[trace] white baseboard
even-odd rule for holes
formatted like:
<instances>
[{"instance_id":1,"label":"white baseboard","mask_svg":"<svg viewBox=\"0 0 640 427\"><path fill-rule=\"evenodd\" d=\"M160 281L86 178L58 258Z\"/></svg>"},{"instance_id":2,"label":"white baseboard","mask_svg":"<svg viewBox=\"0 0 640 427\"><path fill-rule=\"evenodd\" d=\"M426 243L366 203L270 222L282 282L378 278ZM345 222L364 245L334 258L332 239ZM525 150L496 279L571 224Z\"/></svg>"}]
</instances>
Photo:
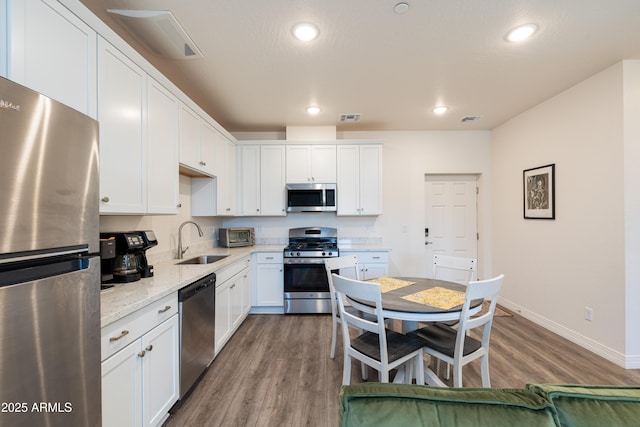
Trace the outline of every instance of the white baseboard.
<instances>
[{"instance_id":1,"label":"white baseboard","mask_svg":"<svg viewBox=\"0 0 640 427\"><path fill-rule=\"evenodd\" d=\"M628 356L610 348L590 338L576 332L562 325L548 319L519 305L500 297L499 304L513 312L518 314L535 323L588 350L625 369L636 369L640 368L640 355Z\"/></svg>"}]
</instances>

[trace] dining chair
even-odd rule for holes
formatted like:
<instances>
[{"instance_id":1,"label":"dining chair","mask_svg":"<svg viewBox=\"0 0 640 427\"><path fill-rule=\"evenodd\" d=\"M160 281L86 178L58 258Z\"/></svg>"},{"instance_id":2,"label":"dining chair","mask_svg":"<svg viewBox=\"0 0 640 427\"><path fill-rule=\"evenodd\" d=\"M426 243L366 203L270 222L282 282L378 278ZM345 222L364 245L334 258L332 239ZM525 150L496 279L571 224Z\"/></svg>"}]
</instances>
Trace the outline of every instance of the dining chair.
<instances>
[{"instance_id":1,"label":"dining chair","mask_svg":"<svg viewBox=\"0 0 640 427\"><path fill-rule=\"evenodd\" d=\"M333 359L335 355L338 325L341 321L339 310L337 303L336 294L333 283L332 272L338 272L342 275L345 276L353 274L353 278L359 279L359 272L357 258L356 256L340 256L342 257L330 258L325 259L325 267L328 280L331 299L332 329L330 356ZM348 307L347 310L351 311L355 311L352 307Z\"/></svg>"},{"instance_id":2,"label":"dining chair","mask_svg":"<svg viewBox=\"0 0 640 427\"><path fill-rule=\"evenodd\" d=\"M453 387L462 387L462 367L474 360L481 359L481 374L483 387L490 387L489 364L489 340L497 299L504 280L504 274L491 279L479 281L472 281L468 283L462 308L460 321L456 329L445 324L435 323L410 333L422 338L427 343L423 351L435 358L447 362L453 366ZM471 315L471 302L480 299L491 301L487 312L475 316ZM477 328L482 328L481 340L470 337L468 332Z\"/></svg>"},{"instance_id":3,"label":"dining chair","mask_svg":"<svg viewBox=\"0 0 640 427\"><path fill-rule=\"evenodd\" d=\"M477 259L471 258L457 257L440 254L433 254L433 270L435 279L451 281L467 285L469 281L477 280Z\"/></svg>"},{"instance_id":4,"label":"dining chair","mask_svg":"<svg viewBox=\"0 0 640 427\"><path fill-rule=\"evenodd\" d=\"M344 352L343 385L350 385L352 358L379 371L379 381L385 383L389 382L389 371L403 365L407 365L405 381L411 383L413 369L410 362L415 362L416 384L424 385L424 374L423 347L425 343L418 335L405 335L386 328L382 308L382 298L379 284L347 278L333 273L332 277L337 297L337 302L341 318ZM345 300L352 301L366 301L373 306L367 312L375 316L374 320L369 320L345 309ZM356 329L360 332L356 337L352 338L349 332L349 326Z\"/></svg>"}]
</instances>

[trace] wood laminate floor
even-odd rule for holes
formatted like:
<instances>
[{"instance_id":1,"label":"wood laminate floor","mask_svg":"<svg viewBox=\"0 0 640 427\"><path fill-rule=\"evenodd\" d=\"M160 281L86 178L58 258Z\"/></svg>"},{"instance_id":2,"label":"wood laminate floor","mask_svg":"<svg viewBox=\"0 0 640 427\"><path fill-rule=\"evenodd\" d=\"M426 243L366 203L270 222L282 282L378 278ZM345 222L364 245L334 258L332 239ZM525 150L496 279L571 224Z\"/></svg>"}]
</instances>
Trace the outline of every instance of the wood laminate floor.
<instances>
[{"instance_id":1,"label":"wood laminate floor","mask_svg":"<svg viewBox=\"0 0 640 427\"><path fill-rule=\"evenodd\" d=\"M322 315L250 315L201 378L191 393L174 407L165 427L226 426L294 427L305 426L336 426L338 422L338 397L342 376L342 344L340 335L335 359L329 359L331 317ZM530 383L640 384L640 371L624 369L558 336L516 314L512 317L495 317L491 340L490 367L492 386L498 388L521 388ZM479 362L475 361L463 368L464 386L481 387ZM359 365L352 367L352 384L361 381ZM376 381L377 373L370 370L369 379Z\"/></svg>"}]
</instances>

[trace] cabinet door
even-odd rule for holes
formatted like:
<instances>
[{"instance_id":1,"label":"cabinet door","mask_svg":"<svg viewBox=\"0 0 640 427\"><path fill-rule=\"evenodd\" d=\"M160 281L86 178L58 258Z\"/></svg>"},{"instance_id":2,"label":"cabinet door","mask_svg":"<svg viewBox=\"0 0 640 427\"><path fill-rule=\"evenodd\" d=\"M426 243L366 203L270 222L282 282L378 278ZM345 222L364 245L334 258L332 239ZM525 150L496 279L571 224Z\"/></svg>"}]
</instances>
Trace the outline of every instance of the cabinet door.
<instances>
[{"instance_id":1,"label":"cabinet door","mask_svg":"<svg viewBox=\"0 0 640 427\"><path fill-rule=\"evenodd\" d=\"M337 215L359 215L360 211L360 184L359 180L360 172L360 163L359 158L360 154L358 145L339 145L337 149Z\"/></svg>"},{"instance_id":2,"label":"cabinet door","mask_svg":"<svg viewBox=\"0 0 640 427\"><path fill-rule=\"evenodd\" d=\"M179 395L179 317L175 315L170 318L143 336L142 341L142 348L144 352L142 368L143 388L143 406L144 426L156 426L168 414L169 410L178 399Z\"/></svg>"},{"instance_id":3,"label":"cabinet door","mask_svg":"<svg viewBox=\"0 0 640 427\"><path fill-rule=\"evenodd\" d=\"M192 169L198 170L201 166L199 163L200 159L200 118L196 113L184 104L180 104L179 117L179 162L184 165Z\"/></svg>"},{"instance_id":4,"label":"cabinet door","mask_svg":"<svg viewBox=\"0 0 640 427\"><path fill-rule=\"evenodd\" d=\"M312 181L311 176L311 145L286 145L286 183L307 183Z\"/></svg>"},{"instance_id":5,"label":"cabinet door","mask_svg":"<svg viewBox=\"0 0 640 427\"><path fill-rule=\"evenodd\" d=\"M201 123L200 140L200 153L198 163L198 169L207 174L213 176L218 174L216 167L216 158L219 154L220 141L218 136L218 132L208 123L201 119L200 118Z\"/></svg>"},{"instance_id":6,"label":"cabinet door","mask_svg":"<svg viewBox=\"0 0 640 427\"><path fill-rule=\"evenodd\" d=\"M381 264L371 263L369 264L364 264L360 267L361 269L361 280L367 280L375 278L387 276L388 274L388 264Z\"/></svg>"},{"instance_id":7,"label":"cabinet door","mask_svg":"<svg viewBox=\"0 0 640 427\"><path fill-rule=\"evenodd\" d=\"M285 179L285 149L284 145L261 146L260 173L260 186L261 214L272 216L286 216Z\"/></svg>"},{"instance_id":8,"label":"cabinet door","mask_svg":"<svg viewBox=\"0 0 640 427\"><path fill-rule=\"evenodd\" d=\"M382 146L378 145L361 145L360 148L360 212L363 215L378 215L382 214Z\"/></svg>"},{"instance_id":9,"label":"cabinet door","mask_svg":"<svg viewBox=\"0 0 640 427\"><path fill-rule=\"evenodd\" d=\"M149 77L147 97L147 185L148 189L147 212L153 214L177 214L178 194L178 161L177 128L178 100L157 82Z\"/></svg>"},{"instance_id":10,"label":"cabinet door","mask_svg":"<svg viewBox=\"0 0 640 427\"><path fill-rule=\"evenodd\" d=\"M231 330L231 319L230 306L231 304L229 286L229 281L228 281L216 287L215 312L215 350L216 354L220 351L230 336Z\"/></svg>"},{"instance_id":11,"label":"cabinet door","mask_svg":"<svg viewBox=\"0 0 640 427\"><path fill-rule=\"evenodd\" d=\"M243 271L241 281L242 305L242 317L244 318L250 311L252 303L252 298L251 275L251 270L252 269L248 268Z\"/></svg>"},{"instance_id":12,"label":"cabinet door","mask_svg":"<svg viewBox=\"0 0 640 427\"><path fill-rule=\"evenodd\" d=\"M243 309L242 302L242 298L243 294L242 289L242 283L243 271L233 277L229 286L230 300L231 328L233 331L238 327L242 320Z\"/></svg>"},{"instance_id":13,"label":"cabinet door","mask_svg":"<svg viewBox=\"0 0 640 427\"><path fill-rule=\"evenodd\" d=\"M217 214L223 216L235 215L235 204L235 144L216 131L216 147L215 151L216 161L216 182Z\"/></svg>"},{"instance_id":14,"label":"cabinet door","mask_svg":"<svg viewBox=\"0 0 640 427\"><path fill-rule=\"evenodd\" d=\"M270 264L257 264L256 291L256 306L284 306L283 271L283 265L274 263Z\"/></svg>"},{"instance_id":15,"label":"cabinet door","mask_svg":"<svg viewBox=\"0 0 640 427\"><path fill-rule=\"evenodd\" d=\"M88 26L56 1L30 0L9 0L8 4L9 22L9 44L7 76L12 80L31 88L96 119L96 33Z\"/></svg>"},{"instance_id":16,"label":"cabinet door","mask_svg":"<svg viewBox=\"0 0 640 427\"><path fill-rule=\"evenodd\" d=\"M239 214L249 216L260 215L260 146L239 146L237 150L238 152L238 176L239 194L240 198L239 203Z\"/></svg>"},{"instance_id":17,"label":"cabinet door","mask_svg":"<svg viewBox=\"0 0 640 427\"><path fill-rule=\"evenodd\" d=\"M102 427L142 426L142 360L140 356L141 346L140 340L136 340L107 359L102 364Z\"/></svg>"},{"instance_id":18,"label":"cabinet door","mask_svg":"<svg viewBox=\"0 0 640 427\"><path fill-rule=\"evenodd\" d=\"M336 156L337 154L336 145L313 145L311 151L311 181L317 183L336 183L337 170L336 167Z\"/></svg>"},{"instance_id":19,"label":"cabinet door","mask_svg":"<svg viewBox=\"0 0 640 427\"><path fill-rule=\"evenodd\" d=\"M115 48L99 36L98 67L98 118L100 122L100 213L113 213L142 214L146 212L146 157L145 132L143 121L146 96L146 74L138 67Z\"/></svg>"}]
</instances>

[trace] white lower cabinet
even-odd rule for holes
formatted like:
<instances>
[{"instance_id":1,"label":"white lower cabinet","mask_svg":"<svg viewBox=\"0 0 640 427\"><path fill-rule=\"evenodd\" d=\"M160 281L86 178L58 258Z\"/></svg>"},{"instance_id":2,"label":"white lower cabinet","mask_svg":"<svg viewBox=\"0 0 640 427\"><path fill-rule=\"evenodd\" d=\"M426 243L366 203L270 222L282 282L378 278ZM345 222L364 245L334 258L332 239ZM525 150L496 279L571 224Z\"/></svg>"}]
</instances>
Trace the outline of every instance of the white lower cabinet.
<instances>
[{"instance_id":1,"label":"white lower cabinet","mask_svg":"<svg viewBox=\"0 0 640 427\"><path fill-rule=\"evenodd\" d=\"M265 252L255 254L256 258L255 269L255 279L253 285L253 293L254 297L252 311L257 312L277 312L282 313L284 304L284 285L283 256L283 252Z\"/></svg>"},{"instance_id":2,"label":"white lower cabinet","mask_svg":"<svg viewBox=\"0 0 640 427\"><path fill-rule=\"evenodd\" d=\"M216 273L215 325L215 353L218 354L247 316L249 312L251 302L250 257L249 257L228 267Z\"/></svg>"},{"instance_id":3,"label":"white lower cabinet","mask_svg":"<svg viewBox=\"0 0 640 427\"><path fill-rule=\"evenodd\" d=\"M367 280L380 277L388 276L388 252L384 251L374 251L354 252L342 250L340 255L354 255L357 257L359 270L360 280ZM348 277L353 276L352 269L344 275Z\"/></svg>"},{"instance_id":4,"label":"white lower cabinet","mask_svg":"<svg viewBox=\"0 0 640 427\"><path fill-rule=\"evenodd\" d=\"M168 410L177 402L179 395L179 327L177 294L173 294L134 313L104 328L102 332L102 427L117 426L159 426L168 418Z\"/></svg>"}]
</instances>

